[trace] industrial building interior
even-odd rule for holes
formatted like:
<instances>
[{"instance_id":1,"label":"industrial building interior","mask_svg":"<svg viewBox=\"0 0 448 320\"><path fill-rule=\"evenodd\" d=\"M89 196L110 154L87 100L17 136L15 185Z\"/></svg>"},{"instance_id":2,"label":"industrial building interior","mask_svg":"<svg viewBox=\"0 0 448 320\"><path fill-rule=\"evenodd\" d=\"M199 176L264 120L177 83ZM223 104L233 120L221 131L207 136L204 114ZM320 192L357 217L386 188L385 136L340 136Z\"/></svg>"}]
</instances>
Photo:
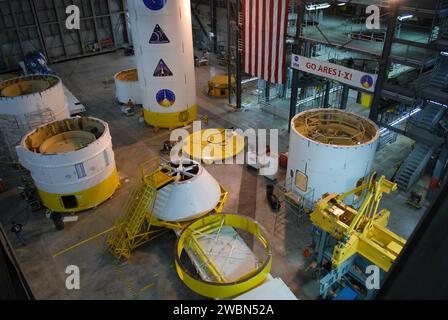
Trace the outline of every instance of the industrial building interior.
<instances>
[{"instance_id":1,"label":"industrial building interior","mask_svg":"<svg viewBox=\"0 0 448 320\"><path fill-rule=\"evenodd\" d=\"M448 145L448 0L372 0L332 1L278 0L285 5L285 64L276 66L285 77L284 83L274 83L245 71L245 39L258 36L245 33L245 14L261 3L256 0L62 0L0 0L0 238L2 243L0 284L1 299L74 300L193 300L216 299L257 300L308 300L419 299L448 298L448 283L442 275L447 266L446 252ZM363 74L375 83L353 84L294 67L294 61L302 60ZM67 8L73 4L80 9L80 28L67 28ZM380 9L380 29L369 29L366 8L372 5ZM420 275L427 269L426 283L412 284L402 277ZM378 270L380 287L369 285L371 273ZM74 266L81 283L68 281ZM278 165L278 171L266 173L271 165ZM258 135L255 141L247 132L252 130ZM173 153L182 151L182 157L173 159Z\"/></svg>"}]
</instances>

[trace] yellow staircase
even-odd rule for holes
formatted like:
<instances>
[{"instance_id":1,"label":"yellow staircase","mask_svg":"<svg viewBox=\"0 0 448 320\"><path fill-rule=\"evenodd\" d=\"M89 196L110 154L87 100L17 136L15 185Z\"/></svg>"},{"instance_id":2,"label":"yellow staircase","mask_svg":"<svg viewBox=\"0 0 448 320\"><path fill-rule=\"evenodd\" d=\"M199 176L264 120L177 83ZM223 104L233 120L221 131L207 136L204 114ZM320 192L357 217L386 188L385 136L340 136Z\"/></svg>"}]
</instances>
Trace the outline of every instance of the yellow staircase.
<instances>
[{"instance_id":1,"label":"yellow staircase","mask_svg":"<svg viewBox=\"0 0 448 320\"><path fill-rule=\"evenodd\" d=\"M129 259L133 250L151 240L162 234L165 230L163 229L151 227L152 215L153 209L156 201L158 189L173 181L174 178L161 171L160 158L156 158L149 161L142 165L142 179L139 184L130 195L124 209L125 213L122 218L117 220L114 230L109 236L107 242L111 253L118 259Z\"/></svg>"}]
</instances>

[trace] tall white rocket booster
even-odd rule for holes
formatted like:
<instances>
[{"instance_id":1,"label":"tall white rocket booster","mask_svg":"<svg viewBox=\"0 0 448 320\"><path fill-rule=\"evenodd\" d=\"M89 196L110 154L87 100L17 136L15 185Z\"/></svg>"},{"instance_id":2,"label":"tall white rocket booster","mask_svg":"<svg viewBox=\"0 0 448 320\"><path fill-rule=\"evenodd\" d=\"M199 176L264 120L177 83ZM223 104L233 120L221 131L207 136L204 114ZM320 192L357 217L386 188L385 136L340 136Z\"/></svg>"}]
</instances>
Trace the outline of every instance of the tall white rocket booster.
<instances>
[{"instance_id":1,"label":"tall white rocket booster","mask_svg":"<svg viewBox=\"0 0 448 320\"><path fill-rule=\"evenodd\" d=\"M196 92L192 31L190 0L129 0L128 4L139 82L142 92L143 107L145 120L148 124L156 127L169 128L184 125L195 120L197 115Z\"/></svg>"}]
</instances>

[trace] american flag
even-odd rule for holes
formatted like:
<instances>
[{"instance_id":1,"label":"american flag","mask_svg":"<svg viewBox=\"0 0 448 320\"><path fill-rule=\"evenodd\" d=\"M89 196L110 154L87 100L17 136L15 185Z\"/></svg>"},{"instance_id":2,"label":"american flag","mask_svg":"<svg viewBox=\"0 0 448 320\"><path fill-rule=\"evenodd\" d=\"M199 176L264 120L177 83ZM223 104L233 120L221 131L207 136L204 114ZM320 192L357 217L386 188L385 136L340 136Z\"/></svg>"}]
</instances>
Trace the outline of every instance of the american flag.
<instances>
[{"instance_id":1,"label":"american flag","mask_svg":"<svg viewBox=\"0 0 448 320\"><path fill-rule=\"evenodd\" d=\"M286 82L286 43L288 12L288 0L243 0L243 64L245 72L251 75L276 84Z\"/></svg>"}]
</instances>

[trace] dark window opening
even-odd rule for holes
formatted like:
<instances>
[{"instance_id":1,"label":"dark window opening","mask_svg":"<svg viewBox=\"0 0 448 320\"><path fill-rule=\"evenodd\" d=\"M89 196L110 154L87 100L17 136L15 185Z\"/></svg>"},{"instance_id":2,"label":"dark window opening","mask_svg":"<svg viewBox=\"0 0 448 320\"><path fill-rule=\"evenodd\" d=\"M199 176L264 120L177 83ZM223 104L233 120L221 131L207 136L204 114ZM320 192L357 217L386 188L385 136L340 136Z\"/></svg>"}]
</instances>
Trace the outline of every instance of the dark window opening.
<instances>
[{"instance_id":1,"label":"dark window opening","mask_svg":"<svg viewBox=\"0 0 448 320\"><path fill-rule=\"evenodd\" d=\"M61 196L62 201L65 209L73 209L78 207L77 199L76 196L72 195L67 195L69 196Z\"/></svg>"}]
</instances>

